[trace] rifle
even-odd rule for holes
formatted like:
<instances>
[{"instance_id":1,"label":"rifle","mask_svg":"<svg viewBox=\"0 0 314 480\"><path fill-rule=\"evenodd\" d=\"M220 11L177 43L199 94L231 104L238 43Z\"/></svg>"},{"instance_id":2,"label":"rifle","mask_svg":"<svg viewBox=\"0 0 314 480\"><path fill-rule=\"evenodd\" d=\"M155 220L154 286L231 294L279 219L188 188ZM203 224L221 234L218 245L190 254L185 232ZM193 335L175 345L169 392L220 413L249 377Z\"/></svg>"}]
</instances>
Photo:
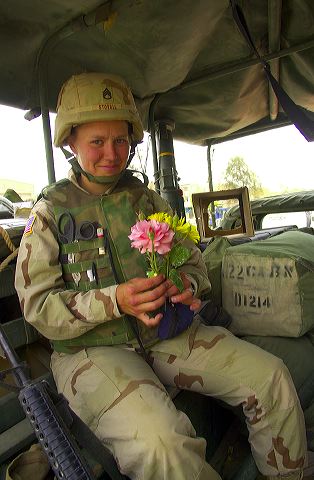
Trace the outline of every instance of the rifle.
<instances>
[{"instance_id":1,"label":"rifle","mask_svg":"<svg viewBox=\"0 0 314 480\"><path fill-rule=\"evenodd\" d=\"M18 391L18 399L28 419L43 450L46 454L50 465L57 479L70 480L91 480L96 479L90 467L83 456L78 444L71 432L70 428L81 435L80 441L85 436L84 446L90 450L95 458L104 466L108 476L102 477L114 480L120 480L125 478L119 472L112 456L90 430L70 408L65 397L52 390L47 381L43 380L32 380L28 372L28 367L26 363L21 361L12 346L1 324L0 325L0 346L11 367L0 373L0 382L2 386ZM17 387L10 385L2 381L7 375L13 373Z\"/></svg>"}]
</instances>

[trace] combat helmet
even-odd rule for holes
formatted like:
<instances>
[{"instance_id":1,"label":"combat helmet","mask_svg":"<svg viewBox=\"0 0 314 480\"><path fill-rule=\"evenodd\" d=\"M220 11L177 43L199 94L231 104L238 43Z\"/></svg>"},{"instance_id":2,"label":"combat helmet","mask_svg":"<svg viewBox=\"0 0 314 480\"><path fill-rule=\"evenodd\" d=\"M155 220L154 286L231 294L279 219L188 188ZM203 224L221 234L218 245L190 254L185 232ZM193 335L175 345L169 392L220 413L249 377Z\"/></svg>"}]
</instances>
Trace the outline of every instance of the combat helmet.
<instances>
[{"instance_id":1,"label":"combat helmet","mask_svg":"<svg viewBox=\"0 0 314 480\"><path fill-rule=\"evenodd\" d=\"M123 79L115 75L104 73L82 73L84 74L75 75L65 82L60 91L57 104L57 114L55 124L54 144L58 147L66 145L69 136L71 132L72 127L90 122L110 120L125 120L132 126L130 134L131 138L131 144L136 144L142 140L143 136L143 127L137 110L135 104L132 92Z\"/></svg>"}]
</instances>

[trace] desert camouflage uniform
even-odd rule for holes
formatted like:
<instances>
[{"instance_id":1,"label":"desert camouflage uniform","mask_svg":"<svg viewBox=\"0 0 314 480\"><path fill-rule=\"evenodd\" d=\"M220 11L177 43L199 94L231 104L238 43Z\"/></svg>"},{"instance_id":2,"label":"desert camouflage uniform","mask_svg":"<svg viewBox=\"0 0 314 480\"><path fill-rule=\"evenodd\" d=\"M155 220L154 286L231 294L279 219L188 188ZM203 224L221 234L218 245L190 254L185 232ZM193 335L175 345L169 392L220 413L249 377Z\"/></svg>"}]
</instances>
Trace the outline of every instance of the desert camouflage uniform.
<instances>
[{"instance_id":1,"label":"desert camouflage uniform","mask_svg":"<svg viewBox=\"0 0 314 480\"><path fill-rule=\"evenodd\" d=\"M128 343L81 347L73 345L73 353L53 352L51 364L58 390L67 397L72 408L113 452L121 471L132 479L148 480L215 479L220 477L205 461L205 441L197 436L187 416L175 408L163 384L195 391L218 398L233 406L241 405L246 418L252 451L259 470L266 476L290 475L297 477L304 464L306 447L304 419L291 378L282 361L255 346L240 340L223 328L200 325L195 321L190 328L173 339L161 341L151 341L153 337L149 334L150 343L149 352L153 370ZM21 243L17 268L16 286L26 319L45 336L52 340L74 339L102 326L121 318L115 299L116 285L85 291L69 289L69 280L60 266L55 213L49 200L40 200L32 210L37 216L28 235L24 235ZM196 248L186 267L199 294L209 287L200 253ZM141 187L156 211L165 210L166 204L155 194ZM72 173L71 182L76 185L78 201L83 193Z\"/></svg>"}]
</instances>

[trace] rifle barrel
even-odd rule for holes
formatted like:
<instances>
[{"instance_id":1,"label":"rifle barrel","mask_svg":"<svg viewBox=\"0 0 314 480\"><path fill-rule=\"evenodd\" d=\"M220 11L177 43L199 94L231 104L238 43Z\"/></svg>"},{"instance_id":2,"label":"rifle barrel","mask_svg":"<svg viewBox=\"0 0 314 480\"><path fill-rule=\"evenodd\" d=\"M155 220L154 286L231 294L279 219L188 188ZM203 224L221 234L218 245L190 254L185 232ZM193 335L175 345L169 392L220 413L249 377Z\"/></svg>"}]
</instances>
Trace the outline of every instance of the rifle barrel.
<instances>
[{"instance_id":1,"label":"rifle barrel","mask_svg":"<svg viewBox=\"0 0 314 480\"><path fill-rule=\"evenodd\" d=\"M0 323L0 345L3 351L5 356L9 362L11 366L15 369L15 373L14 378L16 382L19 387L27 385L29 383L30 379L25 372L23 364L10 343L10 342L2 325Z\"/></svg>"}]
</instances>

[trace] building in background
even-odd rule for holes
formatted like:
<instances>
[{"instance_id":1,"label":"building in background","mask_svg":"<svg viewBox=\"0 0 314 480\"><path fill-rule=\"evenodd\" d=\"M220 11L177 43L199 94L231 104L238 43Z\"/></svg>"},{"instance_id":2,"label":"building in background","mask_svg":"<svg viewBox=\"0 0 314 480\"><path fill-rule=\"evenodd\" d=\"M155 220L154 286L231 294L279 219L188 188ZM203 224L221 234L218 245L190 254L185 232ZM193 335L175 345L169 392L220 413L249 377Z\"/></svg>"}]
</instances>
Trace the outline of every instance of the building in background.
<instances>
[{"instance_id":1,"label":"building in background","mask_svg":"<svg viewBox=\"0 0 314 480\"><path fill-rule=\"evenodd\" d=\"M21 197L23 201L35 200L35 189L33 184L9 179L4 179L0 178L0 195L3 196L7 190L13 190Z\"/></svg>"}]
</instances>

